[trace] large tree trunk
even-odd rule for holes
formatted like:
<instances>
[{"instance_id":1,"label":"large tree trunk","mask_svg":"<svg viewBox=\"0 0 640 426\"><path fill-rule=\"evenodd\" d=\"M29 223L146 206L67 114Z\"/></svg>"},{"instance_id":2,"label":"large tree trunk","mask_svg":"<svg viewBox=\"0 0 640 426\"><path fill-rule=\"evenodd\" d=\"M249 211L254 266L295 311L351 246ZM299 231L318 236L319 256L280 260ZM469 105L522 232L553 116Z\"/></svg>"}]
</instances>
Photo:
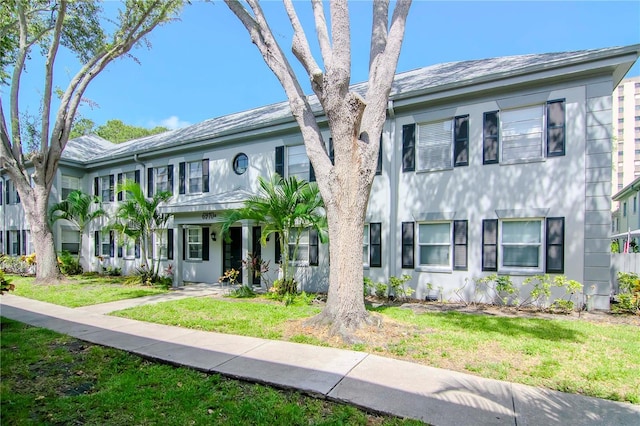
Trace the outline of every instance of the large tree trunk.
<instances>
[{"instance_id":1,"label":"large tree trunk","mask_svg":"<svg viewBox=\"0 0 640 426\"><path fill-rule=\"evenodd\" d=\"M21 194L24 206L24 210L30 225L30 235L33 243L34 249L37 254L36 261L36 281L40 283L51 283L59 280L61 276L57 261L57 256L55 248L53 235L48 220L48 200L49 194L46 188L41 187L36 184L34 188L26 194Z\"/></svg>"}]
</instances>

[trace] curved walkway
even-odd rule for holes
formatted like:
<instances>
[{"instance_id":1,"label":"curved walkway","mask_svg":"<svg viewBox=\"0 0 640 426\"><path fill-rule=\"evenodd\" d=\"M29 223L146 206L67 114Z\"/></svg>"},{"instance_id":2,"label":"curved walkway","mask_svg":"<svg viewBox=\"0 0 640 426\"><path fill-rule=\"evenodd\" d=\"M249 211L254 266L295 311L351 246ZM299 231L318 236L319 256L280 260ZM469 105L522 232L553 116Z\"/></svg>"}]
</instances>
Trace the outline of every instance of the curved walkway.
<instances>
[{"instance_id":1,"label":"curved walkway","mask_svg":"<svg viewBox=\"0 0 640 426\"><path fill-rule=\"evenodd\" d=\"M565 393L484 378L354 351L194 330L103 315L108 312L142 304L211 294L221 288L194 286L168 294L73 309L7 294L0 297L0 315L31 325L56 331L91 343L122 349L154 360L277 387L296 389L311 395L352 404L370 411L417 419L435 425L597 425L640 426L640 406Z\"/></svg>"}]
</instances>

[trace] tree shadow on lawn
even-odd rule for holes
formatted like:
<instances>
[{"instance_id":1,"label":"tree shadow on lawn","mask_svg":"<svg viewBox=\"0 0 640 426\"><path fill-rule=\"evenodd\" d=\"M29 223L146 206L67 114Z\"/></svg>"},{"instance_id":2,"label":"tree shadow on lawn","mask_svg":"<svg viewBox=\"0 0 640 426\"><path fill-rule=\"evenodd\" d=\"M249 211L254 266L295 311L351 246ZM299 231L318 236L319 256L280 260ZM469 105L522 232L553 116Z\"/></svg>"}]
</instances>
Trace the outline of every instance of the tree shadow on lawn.
<instances>
[{"instance_id":1,"label":"tree shadow on lawn","mask_svg":"<svg viewBox=\"0 0 640 426\"><path fill-rule=\"evenodd\" d=\"M586 340L588 334L570 327L570 322L565 323L556 320L537 318L503 317L490 314L467 313L450 311L448 312L428 312L415 314L416 319L423 315L428 315L445 318L442 328L457 328L465 331L477 333L499 334L516 338L533 338L548 341L565 341L579 343ZM399 318L395 315L388 315L392 318L418 326L433 327L434 325L419 320L415 321L405 318ZM382 306L371 310L384 314L386 310L395 308Z\"/></svg>"}]
</instances>

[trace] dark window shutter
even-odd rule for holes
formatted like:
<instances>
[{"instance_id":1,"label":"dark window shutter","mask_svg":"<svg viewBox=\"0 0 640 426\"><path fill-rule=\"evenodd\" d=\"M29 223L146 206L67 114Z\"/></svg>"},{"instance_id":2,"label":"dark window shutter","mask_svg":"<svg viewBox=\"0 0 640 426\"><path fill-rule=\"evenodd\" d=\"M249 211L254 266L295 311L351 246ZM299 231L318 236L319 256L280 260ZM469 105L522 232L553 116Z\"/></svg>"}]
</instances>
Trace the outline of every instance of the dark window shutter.
<instances>
[{"instance_id":1,"label":"dark window shutter","mask_svg":"<svg viewBox=\"0 0 640 426\"><path fill-rule=\"evenodd\" d=\"M558 100L556 101L551 101L547 103L547 157L560 156L565 156L565 100Z\"/></svg>"},{"instance_id":2,"label":"dark window shutter","mask_svg":"<svg viewBox=\"0 0 640 426\"><path fill-rule=\"evenodd\" d=\"M309 177L308 181L310 182L314 182L316 181L315 170L309 159Z\"/></svg>"},{"instance_id":3,"label":"dark window shutter","mask_svg":"<svg viewBox=\"0 0 640 426\"><path fill-rule=\"evenodd\" d=\"M208 261L209 259L209 228L207 227L203 227L202 230L202 260L204 261Z\"/></svg>"},{"instance_id":4,"label":"dark window shutter","mask_svg":"<svg viewBox=\"0 0 640 426\"><path fill-rule=\"evenodd\" d=\"M117 178L117 199L118 201L122 201L123 199L123 193L121 190L121 186L123 182L123 175L122 173L118 173Z\"/></svg>"},{"instance_id":5,"label":"dark window shutter","mask_svg":"<svg viewBox=\"0 0 640 426\"><path fill-rule=\"evenodd\" d=\"M482 255L482 271L497 271L498 267L498 219L487 219L483 221L483 229L482 244L483 248Z\"/></svg>"},{"instance_id":6,"label":"dark window shutter","mask_svg":"<svg viewBox=\"0 0 640 426\"><path fill-rule=\"evenodd\" d=\"M454 122L454 167L463 166L469 166L469 115L463 116L455 117Z\"/></svg>"},{"instance_id":7,"label":"dark window shutter","mask_svg":"<svg viewBox=\"0 0 640 426\"><path fill-rule=\"evenodd\" d=\"M173 196L173 189L174 175L173 171L174 167L173 165L168 165L167 168L168 181L168 185L169 193L170 191Z\"/></svg>"},{"instance_id":8,"label":"dark window shutter","mask_svg":"<svg viewBox=\"0 0 640 426\"><path fill-rule=\"evenodd\" d=\"M174 254L173 255L174 247L174 230L172 229L167 229L167 259L169 260L173 260Z\"/></svg>"},{"instance_id":9,"label":"dark window shutter","mask_svg":"<svg viewBox=\"0 0 640 426\"><path fill-rule=\"evenodd\" d=\"M11 202L10 197L10 181L7 181L5 189L5 197L6 203L8 206Z\"/></svg>"},{"instance_id":10,"label":"dark window shutter","mask_svg":"<svg viewBox=\"0 0 640 426\"><path fill-rule=\"evenodd\" d=\"M319 256L318 231L312 228L309 232L309 265L313 266L317 266L319 263Z\"/></svg>"},{"instance_id":11,"label":"dark window shutter","mask_svg":"<svg viewBox=\"0 0 640 426\"><path fill-rule=\"evenodd\" d=\"M27 234L26 230L22 230L21 232L22 236L21 247L21 253L19 254L27 255Z\"/></svg>"},{"instance_id":12,"label":"dark window shutter","mask_svg":"<svg viewBox=\"0 0 640 426\"><path fill-rule=\"evenodd\" d=\"M414 222L402 222L402 268L414 268Z\"/></svg>"},{"instance_id":13,"label":"dark window shutter","mask_svg":"<svg viewBox=\"0 0 640 426\"><path fill-rule=\"evenodd\" d=\"M209 192L210 188L209 177L209 160L207 159L203 159L202 162L202 180L203 178L202 187L202 191L205 192Z\"/></svg>"},{"instance_id":14,"label":"dark window shutter","mask_svg":"<svg viewBox=\"0 0 640 426\"><path fill-rule=\"evenodd\" d=\"M94 180L94 196L98 197L100 195L99 188L99 177L95 177Z\"/></svg>"},{"instance_id":15,"label":"dark window shutter","mask_svg":"<svg viewBox=\"0 0 640 426\"><path fill-rule=\"evenodd\" d=\"M139 259L141 256L140 243L140 239L136 239L135 241L134 250L134 255L136 259Z\"/></svg>"},{"instance_id":16,"label":"dark window shutter","mask_svg":"<svg viewBox=\"0 0 640 426\"><path fill-rule=\"evenodd\" d=\"M6 254L10 255L11 253L10 246L11 248L11 235L10 231L7 231L6 236Z\"/></svg>"},{"instance_id":17,"label":"dark window shutter","mask_svg":"<svg viewBox=\"0 0 640 426\"><path fill-rule=\"evenodd\" d=\"M140 170L135 170L134 173L134 182L139 185L140 183Z\"/></svg>"},{"instance_id":18,"label":"dark window shutter","mask_svg":"<svg viewBox=\"0 0 640 426\"><path fill-rule=\"evenodd\" d=\"M100 233L99 231L95 231L94 234L94 252L95 256L99 256L100 254Z\"/></svg>"},{"instance_id":19,"label":"dark window shutter","mask_svg":"<svg viewBox=\"0 0 640 426\"><path fill-rule=\"evenodd\" d=\"M114 231L109 231L109 237L110 251L109 253L110 257L114 257L115 256L115 252L114 250L115 246L114 235Z\"/></svg>"},{"instance_id":20,"label":"dark window shutter","mask_svg":"<svg viewBox=\"0 0 640 426\"><path fill-rule=\"evenodd\" d=\"M180 162L179 165L179 194L185 194L186 190L185 178L186 170L186 163L184 162Z\"/></svg>"},{"instance_id":21,"label":"dark window shutter","mask_svg":"<svg viewBox=\"0 0 640 426\"><path fill-rule=\"evenodd\" d=\"M280 176L284 178L284 146L278 146L276 147L275 148L275 172L279 174Z\"/></svg>"},{"instance_id":22,"label":"dark window shutter","mask_svg":"<svg viewBox=\"0 0 640 426\"><path fill-rule=\"evenodd\" d=\"M276 232L275 237L275 255L276 263L280 264L282 261L282 251L280 238L280 234Z\"/></svg>"},{"instance_id":23,"label":"dark window shutter","mask_svg":"<svg viewBox=\"0 0 640 426\"><path fill-rule=\"evenodd\" d=\"M457 220L453 222L454 227L453 229L454 239L453 262L453 270L467 270L468 266L468 220Z\"/></svg>"},{"instance_id":24,"label":"dark window shutter","mask_svg":"<svg viewBox=\"0 0 640 426\"><path fill-rule=\"evenodd\" d=\"M3 254L4 244L3 238L4 234L3 231L0 231L0 254ZM1 189L0 192L1 194Z\"/></svg>"},{"instance_id":25,"label":"dark window shutter","mask_svg":"<svg viewBox=\"0 0 640 426\"><path fill-rule=\"evenodd\" d=\"M381 223L370 223L369 227L370 233L369 240L370 244L369 255L370 253L369 264L370 267L381 267Z\"/></svg>"},{"instance_id":26,"label":"dark window shutter","mask_svg":"<svg viewBox=\"0 0 640 426\"><path fill-rule=\"evenodd\" d=\"M415 132L416 124L409 124L407 125L403 125L402 166L403 172L411 171L415 171Z\"/></svg>"},{"instance_id":27,"label":"dark window shutter","mask_svg":"<svg viewBox=\"0 0 640 426\"><path fill-rule=\"evenodd\" d=\"M16 204L20 204L21 201L19 192L18 191L16 186L14 189L16 197Z\"/></svg>"},{"instance_id":28,"label":"dark window shutter","mask_svg":"<svg viewBox=\"0 0 640 426\"><path fill-rule=\"evenodd\" d=\"M564 273L564 217L546 218L546 273Z\"/></svg>"},{"instance_id":29,"label":"dark window shutter","mask_svg":"<svg viewBox=\"0 0 640 426\"><path fill-rule=\"evenodd\" d=\"M333 140L330 136L329 141L329 145L328 143L329 149L328 148L329 153L329 158L332 164L335 164L335 154L334 149Z\"/></svg>"},{"instance_id":30,"label":"dark window shutter","mask_svg":"<svg viewBox=\"0 0 640 426\"><path fill-rule=\"evenodd\" d=\"M186 234L186 230L184 227L182 230L182 260L186 260L186 247L187 243Z\"/></svg>"},{"instance_id":31,"label":"dark window shutter","mask_svg":"<svg viewBox=\"0 0 640 426\"><path fill-rule=\"evenodd\" d=\"M381 175L382 173L382 168L383 148L383 139L382 135L381 135L379 143L379 149L377 163L376 171L376 175Z\"/></svg>"},{"instance_id":32,"label":"dark window shutter","mask_svg":"<svg viewBox=\"0 0 640 426\"><path fill-rule=\"evenodd\" d=\"M3 181L0 180L0 205L3 205Z\"/></svg>"},{"instance_id":33,"label":"dark window shutter","mask_svg":"<svg viewBox=\"0 0 640 426\"><path fill-rule=\"evenodd\" d=\"M483 164L493 164L499 162L499 122L498 111L484 113L483 120Z\"/></svg>"},{"instance_id":34,"label":"dark window shutter","mask_svg":"<svg viewBox=\"0 0 640 426\"><path fill-rule=\"evenodd\" d=\"M112 202L115 200L115 179L114 175L109 175L109 201Z\"/></svg>"},{"instance_id":35,"label":"dark window shutter","mask_svg":"<svg viewBox=\"0 0 640 426\"><path fill-rule=\"evenodd\" d=\"M147 170L147 195L149 198L153 197L154 193L153 169L154 168L150 167Z\"/></svg>"},{"instance_id":36,"label":"dark window shutter","mask_svg":"<svg viewBox=\"0 0 640 426\"><path fill-rule=\"evenodd\" d=\"M122 245L118 245L117 250L117 256L118 258L122 258L123 256L123 249Z\"/></svg>"}]
</instances>

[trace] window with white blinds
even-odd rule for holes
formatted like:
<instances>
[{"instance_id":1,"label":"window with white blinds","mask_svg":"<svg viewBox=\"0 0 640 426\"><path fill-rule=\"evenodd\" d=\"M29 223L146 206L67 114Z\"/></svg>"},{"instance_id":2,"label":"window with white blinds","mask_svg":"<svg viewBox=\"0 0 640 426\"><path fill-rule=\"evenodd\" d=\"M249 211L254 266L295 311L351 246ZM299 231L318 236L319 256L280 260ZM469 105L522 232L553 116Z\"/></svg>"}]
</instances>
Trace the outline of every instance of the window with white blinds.
<instances>
[{"instance_id":1,"label":"window with white blinds","mask_svg":"<svg viewBox=\"0 0 640 426\"><path fill-rule=\"evenodd\" d=\"M418 125L417 150L417 171L426 171L433 170L448 169L452 167L452 150L453 132L452 119Z\"/></svg>"}]
</instances>

